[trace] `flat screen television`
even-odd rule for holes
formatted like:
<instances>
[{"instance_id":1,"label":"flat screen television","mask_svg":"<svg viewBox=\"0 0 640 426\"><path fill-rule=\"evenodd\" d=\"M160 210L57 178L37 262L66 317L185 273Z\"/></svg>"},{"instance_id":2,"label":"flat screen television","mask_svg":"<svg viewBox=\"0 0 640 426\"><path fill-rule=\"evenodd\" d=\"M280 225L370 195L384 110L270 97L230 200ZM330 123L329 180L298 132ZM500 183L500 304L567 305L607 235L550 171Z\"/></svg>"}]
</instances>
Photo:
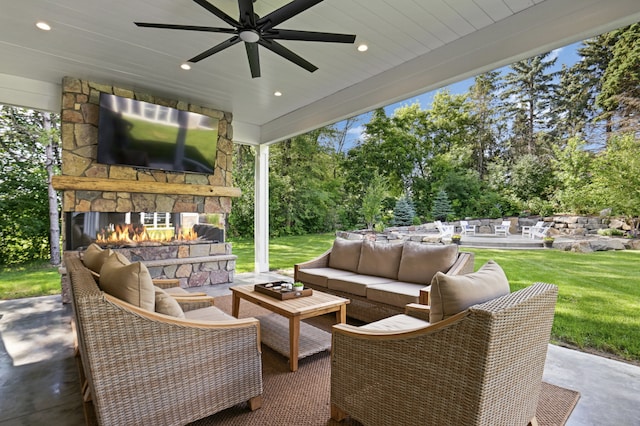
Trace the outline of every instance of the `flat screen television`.
<instances>
[{"instance_id":1,"label":"flat screen television","mask_svg":"<svg viewBox=\"0 0 640 426\"><path fill-rule=\"evenodd\" d=\"M97 162L104 164L113 164L170 171L205 173L212 174L215 166L218 132L218 120L204 115L108 94L102 92L100 99L98 136L98 151Z\"/></svg>"}]
</instances>

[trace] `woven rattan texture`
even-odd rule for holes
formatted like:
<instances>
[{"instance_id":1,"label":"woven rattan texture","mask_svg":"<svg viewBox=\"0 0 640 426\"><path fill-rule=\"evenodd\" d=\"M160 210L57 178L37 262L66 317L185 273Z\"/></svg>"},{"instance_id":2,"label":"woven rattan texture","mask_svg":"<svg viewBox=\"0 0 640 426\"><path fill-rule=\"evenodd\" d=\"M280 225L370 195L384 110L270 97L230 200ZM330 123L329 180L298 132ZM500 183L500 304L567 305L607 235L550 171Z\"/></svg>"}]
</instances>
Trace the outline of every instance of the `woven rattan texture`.
<instances>
[{"instance_id":1,"label":"woven rattan texture","mask_svg":"<svg viewBox=\"0 0 640 426\"><path fill-rule=\"evenodd\" d=\"M558 288L547 284L536 284L523 290L472 308L470 314L440 331L405 339L381 340L364 339L334 332L332 367L331 401L354 418L371 425L395 424L412 425L525 425L535 415Z\"/></svg>"},{"instance_id":2,"label":"woven rattan texture","mask_svg":"<svg viewBox=\"0 0 640 426\"><path fill-rule=\"evenodd\" d=\"M262 393L262 363L257 341L258 331L256 325L233 328L210 328L160 321L139 315L107 300L98 289L92 276L77 257L70 254L65 256L66 267L70 276L82 362L89 385L94 408L98 422L103 426L143 424L156 425L182 425L250 399Z\"/></svg>"}]
</instances>

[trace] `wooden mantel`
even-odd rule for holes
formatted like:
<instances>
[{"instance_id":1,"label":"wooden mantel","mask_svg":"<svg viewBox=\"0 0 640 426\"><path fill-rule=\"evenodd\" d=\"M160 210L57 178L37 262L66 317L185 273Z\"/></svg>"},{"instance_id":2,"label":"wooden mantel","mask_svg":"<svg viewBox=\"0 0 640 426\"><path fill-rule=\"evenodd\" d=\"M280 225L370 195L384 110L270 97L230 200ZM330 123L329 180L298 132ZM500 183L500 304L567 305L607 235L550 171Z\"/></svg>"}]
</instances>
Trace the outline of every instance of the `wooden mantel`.
<instances>
[{"instance_id":1,"label":"wooden mantel","mask_svg":"<svg viewBox=\"0 0 640 426\"><path fill-rule=\"evenodd\" d=\"M209 197L213 196L226 197L238 197L242 194L240 188L232 187L190 184L166 183L162 182L122 180L103 178L77 177L75 176L52 176L52 185L54 189L59 190L101 191L118 192L147 193L154 194L183 195L204 196Z\"/></svg>"}]
</instances>

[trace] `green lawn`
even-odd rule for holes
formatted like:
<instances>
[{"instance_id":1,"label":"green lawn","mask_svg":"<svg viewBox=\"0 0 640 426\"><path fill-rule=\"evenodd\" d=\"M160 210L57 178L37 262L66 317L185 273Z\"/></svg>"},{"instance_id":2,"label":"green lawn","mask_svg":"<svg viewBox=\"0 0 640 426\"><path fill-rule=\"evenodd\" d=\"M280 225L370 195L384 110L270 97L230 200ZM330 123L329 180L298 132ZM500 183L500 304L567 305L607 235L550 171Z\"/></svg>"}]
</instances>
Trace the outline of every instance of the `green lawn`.
<instances>
[{"instance_id":1,"label":"green lawn","mask_svg":"<svg viewBox=\"0 0 640 426\"><path fill-rule=\"evenodd\" d=\"M517 290L537 281L552 283L559 286L559 294L552 334L552 341L571 345L584 350L606 352L624 360L640 363L640 251L597 252L588 254L565 252L554 250L504 250L470 249L476 254L475 269L491 258L501 265L510 281L512 290ZM56 269L41 263L0 270L0 298L7 299L60 293L60 278ZM292 273L293 265L313 258L330 248L335 234L328 234L275 238L270 241L270 269ZM252 271L254 267L253 240L232 239L233 253L239 257L235 266L238 273Z\"/></svg>"},{"instance_id":2,"label":"green lawn","mask_svg":"<svg viewBox=\"0 0 640 426\"><path fill-rule=\"evenodd\" d=\"M59 294L61 290L60 287L60 277L57 267L54 267L47 262L37 262L16 266L6 267L0 268L0 300L12 299L37 296Z\"/></svg>"}]
</instances>

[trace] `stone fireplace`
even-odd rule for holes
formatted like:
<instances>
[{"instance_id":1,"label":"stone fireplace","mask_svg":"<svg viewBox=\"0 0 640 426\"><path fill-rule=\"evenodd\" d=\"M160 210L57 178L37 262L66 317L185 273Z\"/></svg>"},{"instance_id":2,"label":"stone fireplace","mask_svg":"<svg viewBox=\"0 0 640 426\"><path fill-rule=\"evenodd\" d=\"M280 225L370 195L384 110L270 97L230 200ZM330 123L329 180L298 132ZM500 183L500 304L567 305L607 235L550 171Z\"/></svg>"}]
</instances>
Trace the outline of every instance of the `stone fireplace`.
<instances>
[{"instance_id":1,"label":"stone fireplace","mask_svg":"<svg viewBox=\"0 0 640 426\"><path fill-rule=\"evenodd\" d=\"M232 117L229 113L176 100L171 100L136 91L65 76L62 83L61 135L62 143L62 175L54 177L52 183L55 189L63 191L63 236L65 250L83 249L95 239L101 229L121 223L140 223L138 218L158 214L162 220L169 220L174 234L186 227L191 228L202 223L201 219L210 215L218 215L223 226L230 211L232 198L240 195L239 189L232 186ZM166 171L97 163L99 114L99 100L101 92L200 114L214 118L218 121L215 167L212 174ZM217 236L182 243L146 244L113 247L134 261L141 260L148 266L153 277L179 278L183 287L232 282L234 273L236 256L231 255L231 246L224 241L224 231L216 233L209 229L203 229L204 233ZM63 276L63 301L66 292Z\"/></svg>"}]
</instances>

